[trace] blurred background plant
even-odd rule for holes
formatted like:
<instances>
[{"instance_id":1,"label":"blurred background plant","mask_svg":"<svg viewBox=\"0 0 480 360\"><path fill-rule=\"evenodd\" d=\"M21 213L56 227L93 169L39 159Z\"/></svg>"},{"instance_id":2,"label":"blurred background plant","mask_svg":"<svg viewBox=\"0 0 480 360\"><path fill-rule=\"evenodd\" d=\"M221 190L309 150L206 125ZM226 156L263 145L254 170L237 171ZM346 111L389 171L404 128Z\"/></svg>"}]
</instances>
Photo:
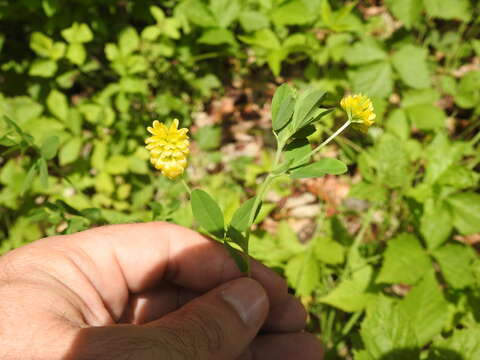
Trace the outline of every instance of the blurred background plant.
<instances>
[{"instance_id":1,"label":"blurred background plant","mask_svg":"<svg viewBox=\"0 0 480 360\"><path fill-rule=\"evenodd\" d=\"M253 194L272 164L275 138L271 135L270 100L277 85L288 81L300 89L310 86L331 92L330 105L336 105L345 92L363 92L372 98L378 121L366 137L349 130L322 151L321 157L337 157L349 166L349 172L341 176L294 180L282 176L274 181L252 233L251 253L286 277L293 291L301 296L310 313L309 329L325 341L328 359L475 359L480 357L480 267L478 252L480 240L479 148L480 134L480 8L477 0L369 0L350 2L335 0L142 0L0 0L0 249L1 253L46 235L69 233L103 224L138 221L165 220L195 228L183 185L163 178L149 168L147 151L142 147L146 126L156 119L166 121L176 117L191 130L194 139L188 172L189 182L208 191L219 202L228 222L240 203ZM341 124L342 115L339 111L322 118L308 138L315 144Z\"/></svg>"}]
</instances>

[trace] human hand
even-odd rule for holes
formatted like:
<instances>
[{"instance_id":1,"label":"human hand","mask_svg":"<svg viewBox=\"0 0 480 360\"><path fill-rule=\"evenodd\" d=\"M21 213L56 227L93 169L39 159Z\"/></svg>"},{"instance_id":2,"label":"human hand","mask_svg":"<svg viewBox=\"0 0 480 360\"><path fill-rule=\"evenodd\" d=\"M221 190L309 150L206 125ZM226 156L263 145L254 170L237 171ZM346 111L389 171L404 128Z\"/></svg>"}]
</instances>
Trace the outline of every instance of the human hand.
<instances>
[{"instance_id":1,"label":"human hand","mask_svg":"<svg viewBox=\"0 0 480 360\"><path fill-rule=\"evenodd\" d=\"M13 251L0 258L0 358L5 360L106 359L133 359L137 360L164 359L212 359L291 359L306 360L322 358L322 348L314 336L302 332L305 322L305 311L299 301L289 294L284 280L273 271L254 261L252 265L253 279L241 278L241 274L222 246L188 229L165 223L144 223L101 227L75 234L46 238Z\"/></svg>"}]
</instances>

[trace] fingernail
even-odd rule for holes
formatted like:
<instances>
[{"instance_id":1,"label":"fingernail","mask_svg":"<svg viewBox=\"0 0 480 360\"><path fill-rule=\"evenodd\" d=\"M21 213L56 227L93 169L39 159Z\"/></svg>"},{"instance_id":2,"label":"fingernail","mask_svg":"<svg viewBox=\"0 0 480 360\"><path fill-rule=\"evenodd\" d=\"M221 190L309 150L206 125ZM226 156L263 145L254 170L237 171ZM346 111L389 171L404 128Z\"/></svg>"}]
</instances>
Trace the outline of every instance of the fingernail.
<instances>
[{"instance_id":1,"label":"fingernail","mask_svg":"<svg viewBox=\"0 0 480 360\"><path fill-rule=\"evenodd\" d=\"M254 280L247 278L242 278L233 281L230 285L221 292L223 299L234 309L245 324L250 327L259 326L266 315L268 307L268 301L265 291L261 285Z\"/></svg>"}]
</instances>

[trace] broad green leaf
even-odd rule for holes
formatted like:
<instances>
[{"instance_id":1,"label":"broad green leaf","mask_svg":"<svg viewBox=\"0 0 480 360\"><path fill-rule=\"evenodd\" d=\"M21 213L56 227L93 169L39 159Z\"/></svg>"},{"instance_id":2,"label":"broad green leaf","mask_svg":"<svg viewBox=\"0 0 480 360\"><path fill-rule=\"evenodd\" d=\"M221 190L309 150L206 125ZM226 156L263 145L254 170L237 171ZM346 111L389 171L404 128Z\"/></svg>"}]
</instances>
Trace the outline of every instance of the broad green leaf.
<instances>
[{"instance_id":1,"label":"broad green leaf","mask_svg":"<svg viewBox=\"0 0 480 360\"><path fill-rule=\"evenodd\" d=\"M426 131L431 130L436 130L445 127L445 121L446 117L444 112L439 108L431 104L420 104L412 106L406 108L406 111L411 122L412 126L418 129Z\"/></svg>"},{"instance_id":2,"label":"broad green leaf","mask_svg":"<svg viewBox=\"0 0 480 360\"><path fill-rule=\"evenodd\" d=\"M230 223L230 227L231 226L240 232L244 232L248 229L249 225L249 220L253 207L255 200L254 196L243 203L235 212ZM259 210L261 206L258 207L256 216L254 218L258 215Z\"/></svg>"},{"instance_id":3,"label":"broad green leaf","mask_svg":"<svg viewBox=\"0 0 480 360\"><path fill-rule=\"evenodd\" d=\"M276 34L272 30L268 29L263 29L256 31L253 35L245 36L239 36L240 40L248 44L271 50L281 50L281 45L279 40Z\"/></svg>"},{"instance_id":4,"label":"broad green leaf","mask_svg":"<svg viewBox=\"0 0 480 360\"><path fill-rule=\"evenodd\" d=\"M450 196L447 200L453 210L454 225L462 234L467 235L480 232L480 194L472 192L464 192L466 193L461 193Z\"/></svg>"},{"instance_id":5,"label":"broad green leaf","mask_svg":"<svg viewBox=\"0 0 480 360\"><path fill-rule=\"evenodd\" d=\"M347 171L347 167L344 163L339 160L332 158L325 158L313 163L299 167L295 169L291 172L290 177L294 179L304 178L308 178L321 177L327 174L336 175L342 174Z\"/></svg>"},{"instance_id":6,"label":"broad green leaf","mask_svg":"<svg viewBox=\"0 0 480 360\"><path fill-rule=\"evenodd\" d=\"M421 14L423 9L423 2L416 0L400 0L402 1L394 0L386 0L386 4L391 12L400 20L402 21L407 29L411 28L420 22L421 18Z\"/></svg>"},{"instance_id":7,"label":"broad green leaf","mask_svg":"<svg viewBox=\"0 0 480 360\"><path fill-rule=\"evenodd\" d=\"M291 87L287 84L283 84L276 90L272 100L272 105L271 109L272 117L272 125L273 129L277 131L283 128L290 121L294 111L295 103L294 93Z\"/></svg>"},{"instance_id":8,"label":"broad green leaf","mask_svg":"<svg viewBox=\"0 0 480 360\"><path fill-rule=\"evenodd\" d=\"M71 43L68 47L65 56L74 64L79 66L84 64L85 60L86 60L87 54L84 45L81 43Z\"/></svg>"},{"instance_id":9,"label":"broad green leaf","mask_svg":"<svg viewBox=\"0 0 480 360\"><path fill-rule=\"evenodd\" d=\"M402 81L409 86L420 89L429 87L431 83L429 70L427 64L427 58L428 52L426 49L410 44L408 44L403 46L394 54L392 59L394 67L399 74Z\"/></svg>"},{"instance_id":10,"label":"broad green leaf","mask_svg":"<svg viewBox=\"0 0 480 360\"><path fill-rule=\"evenodd\" d=\"M443 295L439 285L436 280L432 269L431 273L427 274L421 282L411 290L401 302L400 306L408 316L418 340L418 345L423 346L433 339L436 335L440 334L443 328L447 323L449 316L449 305Z\"/></svg>"},{"instance_id":11,"label":"broad green leaf","mask_svg":"<svg viewBox=\"0 0 480 360\"><path fill-rule=\"evenodd\" d=\"M435 17L443 19L457 19L461 20L468 21L473 13L470 7L470 0L423 0L424 5L428 15L432 17Z\"/></svg>"},{"instance_id":12,"label":"broad green leaf","mask_svg":"<svg viewBox=\"0 0 480 360\"><path fill-rule=\"evenodd\" d=\"M320 279L320 274L319 265L315 258L314 254L310 249L304 252L295 256L290 260L288 262L285 269L285 273L287 280L291 286L295 289L295 293L300 296L310 296L313 291L315 290L319 283Z\"/></svg>"},{"instance_id":13,"label":"broad green leaf","mask_svg":"<svg viewBox=\"0 0 480 360\"><path fill-rule=\"evenodd\" d=\"M351 65L360 65L370 63L376 61L386 60L388 56L384 49L383 50L377 40L372 37L367 37L361 41L357 42L346 52L344 57L346 62Z\"/></svg>"},{"instance_id":14,"label":"broad green leaf","mask_svg":"<svg viewBox=\"0 0 480 360\"><path fill-rule=\"evenodd\" d=\"M78 44L85 43L89 42L93 40L93 34L88 25L84 23L80 23L74 22L70 28L64 29L61 33L65 40L71 44Z\"/></svg>"},{"instance_id":15,"label":"broad green leaf","mask_svg":"<svg viewBox=\"0 0 480 360\"><path fill-rule=\"evenodd\" d=\"M296 139L291 142L285 147L284 151L285 163L289 164L288 168L293 169L305 164L309 163L310 159L308 156L304 161L299 161L309 154L312 150L310 143L307 139Z\"/></svg>"},{"instance_id":16,"label":"broad green leaf","mask_svg":"<svg viewBox=\"0 0 480 360\"><path fill-rule=\"evenodd\" d=\"M42 57L49 58L51 54L51 52L53 48L53 40L49 37L39 32L33 32L30 39L30 48L38 55Z\"/></svg>"},{"instance_id":17,"label":"broad green leaf","mask_svg":"<svg viewBox=\"0 0 480 360\"><path fill-rule=\"evenodd\" d=\"M372 278L373 270L371 266L365 265L354 272L352 278L343 280L339 285L326 295L318 299L321 302L340 309L346 312L354 312L363 310L372 299L373 295L367 292L368 287Z\"/></svg>"},{"instance_id":18,"label":"broad green leaf","mask_svg":"<svg viewBox=\"0 0 480 360\"><path fill-rule=\"evenodd\" d=\"M475 257L475 255L470 248L465 245L457 244L446 244L446 245L433 251L433 255L439 264L443 275L448 284L455 289L460 289L475 285L475 280L472 267L472 263Z\"/></svg>"},{"instance_id":19,"label":"broad green leaf","mask_svg":"<svg viewBox=\"0 0 480 360\"><path fill-rule=\"evenodd\" d=\"M315 254L317 259L327 264L334 265L343 264L345 257L345 248L339 243L332 239L328 237L321 237L315 240Z\"/></svg>"},{"instance_id":20,"label":"broad green leaf","mask_svg":"<svg viewBox=\"0 0 480 360\"><path fill-rule=\"evenodd\" d=\"M381 137L376 146L374 152L378 174L378 179L385 185L390 188L401 187L405 186L408 182L409 178L409 162L408 155L403 145L403 142L393 135L386 133Z\"/></svg>"},{"instance_id":21,"label":"broad green leaf","mask_svg":"<svg viewBox=\"0 0 480 360\"><path fill-rule=\"evenodd\" d=\"M181 9L187 17L189 21L201 27L218 27L218 23L217 20L210 10L202 1L198 0L188 0L184 2L183 1Z\"/></svg>"},{"instance_id":22,"label":"broad green leaf","mask_svg":"<svg viewBox=\"0 0 480 360\"><path fill-rule=\"evenodd\" d=\"M297 99L295 105L294 109L293 118L290 124L293 133L299 130L309 123L311 119L318 115L320 105L326 94L326 91L310 88L301 93Z\"/></svg>"},{"instance_id":23,"label":"broad green leaf","mask_svg":"<svg viewBox=\"0 0 480 360\"><path fill-rule=\"evenodd\" d=\"M213 198L209 194L204 191L199 189L194 189L191 194L191 205L193 214L198 223L209 233L218 238L223 239L225 230L224 227L224 221L222 212L220 208Z\"/></svg>"},{"instance_id":24,"label":"broad green leaf","mask_svg":"<svg viewBox=\"0 0 480 360\"><path fill-rule=\"evenodd\" d=\"M113 155L108 158L105 165L105 171L110 174L114 175L125 174L128 172L129 165L127 157L122 155Z\"/></svg>"},{"instance_id":25,"label":"broad green leaf","mask_svg":"<svg viewBox=\"0 0 480 360\"><path fill-rule=\"evenodd\" d=\"M200 149L205 151L214 150L219 148L221 144L222 133L222 129L220 127L216 126L207 125L199 128L195 134L194 137Z\"/></svg>"},{"instance_id":26,"label":"broad green leaf","mask_svg":"<svg viewBox=\"0 0 480 360\"><path fill-rule=\"evenodd\" d=\"M138 34L134 27L127 27L120 33L118 42L120 51L124 55L128 55L134 52L138 47L140 43L140 39Z\"/></svg>"},{"instance_id":27,"label":"broad green leaf","mask_svg":"<svg viewBox=\"0 0 480 360\"><path fill-rule=\"evenodd\" d=\"M453 221L451 211L447 204L442 201L436 201L430 198L424 204L420 225L420 230L427 244L428 248L433 249L445 242L448 238L453 228Z\"/></svg>"},{"instance_id":28,"label":"broad green leaf","mask_svg":"<svg viewBox=\"0 0 480 360\"><path fill-rule=\"evenodd\" d=\"M434 342L432 346L428 360L459 360L480 359L480 343L478 340L480 337L480 328L465 329L455 329L452 336L447 339L441 339Z\"/></svg>"},{"instance_id":29,"label":"broad green leaf","mask_svg":"<svg viewBox=\"0 0 480 360\"><path fill-rule=\"evenodd\" d=\"M391 299L381 296L376 302L371 304L367 309L367 315L361 326L361 330L360 334L366 349L370 356L374 359L396 360L419 359L419 351L415 332L408 316L398 303Z\"/></svg>"},{"instance_id":30,"label":"broad green leaf","mask_svg":"<svg viewBox=\"0 0 480 360\"><path fill-rule=\"evenodd\" d=\"M44 77L46 78L53 77L56 72L58 67L56 62L54 60L46 59L35 59L31 65L29 71L29 75L34 76Z\"/></svg>"},{"instance_id":31,"label":"broad green leaf","mask_svg":"<svg viewBox=\"0 0 480 360\"><path fill-rule=\"evenodd\" d=\"M391 111L387 119L386 125L386 129L391 133L395 135L402 140L407 140L410 134L410 127L407 116L406 112L402 109L395 109Z\"/></svg>"},{"instance_id":32,"label":"broad green leaf","mask_svg":"<svg viewBox=\"0 0 480 360\"><path fill-rule=\"evenodd\" d=\"M243 28L246 32L250 32L258 30L269 27L269 19L262 13L258 11L251 11L247 10L241 12L239 18L240 23Z\"/></svg>"},{"instance_id":33,"label":"broad green leaf","mask_svg":"<svg viewBox=\"0 0 480 360\"><path fill-rule=\"evenodd\" d=\"M381 270L376 280L377 283L398 284L402 283L412 285L418 282L426 272L432 269L432 264L426 252L423 248L419 240L412 234L405 233L387 241L387 249L384 254L384 258Z\"/></svg>"},{"instance_id":34,"label":"broad green leaf","mask_svg":"<svg viewBox=\"0 0 480 360\"><path fill-rule=\"evenodd\" d=\"M50 160L54 158L56 156L60 143L58 136L48 136L44 141L41 148L41 153L42 157L46 160Z\"/></svg>"},{"instance_id":35,"label":"broad green leaf","mask_svg":"<svg viewBox=\"0 0 480 360\"><path fill-rule=\"evenodd\" d=\"M356 93L362 93L372 97L387 98L392 93L393 87L392 71L390 63L385 61L377 62L368 65L362 66L355 70L349 72L349 77L351 80L353 87L353 91Z\"/></svg>"},{"instance_id":36,"label":"broad green leaf","mask_svg":"<svg viewBox=\"0 0 480 360\"><path fill-rule=\"evenodd\" d=\"M226 29L228 27L236 20L239 14L241 9L239 0L210 0L210 9L213 14L217 20L218 25L222 28Z\"/></svg>"},{"instance_id":37,"label":"broad green leaf","mask_svg":"<svg viewBox=\"0 0 480 360\"><path fill-rule=\"evenodd\" d=\"M61 120L66 121L68 116L69 110L68 100L64 93L60 92L54 89L50 91L50 92L46 100L47 107L51 113Z\"/></svg>"},{"instance_id":38,"label":"broad green leaf","mask_svg":"<svg viewBox=\"0 0 480 360\"><path fill-rule=\"evenodd\" d=\"M215 45L228 44L235 45L237 44L234 35L229 30L225 29L212 29L204 32L201 37L197 41L200 43L211 45Z\"/></svg>"},{"instance_id":39,"label":"broad green leaf","mask_svg":"<svg viewBox=\"0 0 480 360\"><path fill-rule=\"evenodd\" d=\"M73 137L64 144L61 148L59 154L59 161L61 166L69 164L75 161L79 157L82 145L82 141L80 137Z\"/></svg>"},{"instance_id":40,"label":"broad green leaf","mask_svg":"<svg viewBox=\"0 0 480 360\"><path fill-rule=\"evenodd\" d=\"M315 19L315 14L310 11L302 0L294 0L292 1L286 2L272 11L270 17L274 23L278 26L293 25L301 25L309 23Z\"/></svg>"}]
</instances>

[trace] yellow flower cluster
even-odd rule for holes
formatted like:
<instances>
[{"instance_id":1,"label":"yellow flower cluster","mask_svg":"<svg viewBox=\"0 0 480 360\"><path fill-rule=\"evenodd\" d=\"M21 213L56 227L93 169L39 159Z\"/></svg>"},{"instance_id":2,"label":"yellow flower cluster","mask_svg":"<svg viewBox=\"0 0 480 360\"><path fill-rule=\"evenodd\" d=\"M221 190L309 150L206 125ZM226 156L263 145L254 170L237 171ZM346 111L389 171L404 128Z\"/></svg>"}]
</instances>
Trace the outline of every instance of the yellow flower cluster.
<instances>
[{"instance_id":1,"label":"yellow flower cluster","mask_svg":"<svg viewBox=\"0 0 480 360\"><path fill-rule=\"evenodd\" d=\"M347 113L353 124L357 126L362 132L367 132L369 127L373 124L376 117L373 106L371 100L367 96L360 94L350 95L344 97L341 101L341 106Z\"/></svg>"},{"instance_id":2,"label":"yellow flower cluster","mask_svg":"<svg viewBox=\"0 0 480 360\"><path fill-rule=\"evenodd\" d=\"M153 135L146 139L146 149L150 151L150 160L157 170L161 170L162 174L170 179L173 179L182 174L187 165L187 156L189 152L189 139L187 135L188 129L184 128L178 130L179 121L175 118L169 127L162 123L156 120L153 122L153 126L146 129Z\"/></svg>"}]
</instances>

